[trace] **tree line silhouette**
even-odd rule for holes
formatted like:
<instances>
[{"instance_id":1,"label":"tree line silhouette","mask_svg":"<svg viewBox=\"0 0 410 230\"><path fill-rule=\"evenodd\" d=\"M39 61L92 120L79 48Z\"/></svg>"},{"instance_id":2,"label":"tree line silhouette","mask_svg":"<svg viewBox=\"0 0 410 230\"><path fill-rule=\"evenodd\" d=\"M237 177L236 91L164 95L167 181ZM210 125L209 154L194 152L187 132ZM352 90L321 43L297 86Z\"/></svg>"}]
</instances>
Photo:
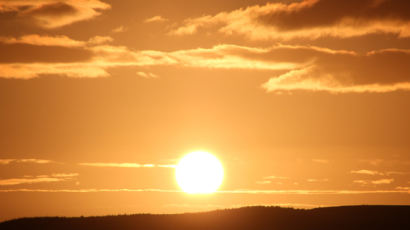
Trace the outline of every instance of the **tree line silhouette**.
<instances>
[{"instance_id":1,"label":"tree line silhouette","mask_svg":"<svg viewBox=\"0 0 410 230\"><path fill-rule=\"evenodd\" d=\"M214 211L199 213L173 214L163 214L159 215L149 214L122 215L114 216L90 217L49 217L23 218L6 221L0 224L0 229L5 230L11 229L16 230L24 229L31 230L37 229L46 230L90 230L94 229L105 230L210 230L283 230L343 230L379 230L410 229L410 206L344 206L340 207L333 207L309 209L310 210L278 207L246 207L235 209L218 210Z\"/></svg>"}]
</instances>

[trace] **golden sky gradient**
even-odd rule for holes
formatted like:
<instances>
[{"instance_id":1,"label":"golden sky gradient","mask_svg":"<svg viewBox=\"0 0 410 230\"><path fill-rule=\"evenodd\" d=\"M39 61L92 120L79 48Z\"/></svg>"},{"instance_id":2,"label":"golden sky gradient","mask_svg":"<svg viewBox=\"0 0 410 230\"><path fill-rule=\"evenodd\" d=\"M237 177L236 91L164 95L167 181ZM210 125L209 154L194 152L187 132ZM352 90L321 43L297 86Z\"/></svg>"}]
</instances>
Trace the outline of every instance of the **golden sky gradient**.
<instances>
[{"instance_id":1,"label":"golden sky gradient","mask_svg":"<svg viewBox=\"0 0 410 230\"><path fill-rule=\"evenodd\" d=\"M310 208L319 206L369 204L410 204L410 2L406 0L263 0L202 1L164 0L137 1L73 0L0 0L0 220L24 216L63 215L71 216L134 213L141 212L170 213L235 207L247 205L280 205ZM194 150L206 150L218 157L224 166L225 178L218 192L210 195L189 195L182 192L175 181L175 165L182 156Z\"/></svg>"}]
</instances>

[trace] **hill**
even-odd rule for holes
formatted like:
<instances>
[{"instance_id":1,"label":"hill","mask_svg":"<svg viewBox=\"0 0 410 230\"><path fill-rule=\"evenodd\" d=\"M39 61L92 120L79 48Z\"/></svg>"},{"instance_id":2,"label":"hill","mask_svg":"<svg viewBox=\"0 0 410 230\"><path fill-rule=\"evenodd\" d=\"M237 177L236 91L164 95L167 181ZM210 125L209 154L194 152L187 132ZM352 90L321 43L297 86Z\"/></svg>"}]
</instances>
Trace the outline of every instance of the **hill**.
<instances>
[{"instance_id":1,"label":"hill","mask_svg":"<svg viewBox=\"0 0 410 230\"><path fill-rule=\"evenodd\" d=\"M33 230L37 229L48 230L90 230L94 229L105 230L134 230L138 229L147 230L228 230L232 229L239 230L266 230L264 229L293 230L299 229L308 230L336 230L340 229L349 230L401 229L410 229L410 206L344 206L342 207L335 207L319 208L307 210L275 207L248 207L199 213L152 215L154 214L143 214L112 216L92 217L52 217L24 218L7 221L0 223L0 229L5 230L15 230L26 229Z\"/></svg>"}]
</instances>

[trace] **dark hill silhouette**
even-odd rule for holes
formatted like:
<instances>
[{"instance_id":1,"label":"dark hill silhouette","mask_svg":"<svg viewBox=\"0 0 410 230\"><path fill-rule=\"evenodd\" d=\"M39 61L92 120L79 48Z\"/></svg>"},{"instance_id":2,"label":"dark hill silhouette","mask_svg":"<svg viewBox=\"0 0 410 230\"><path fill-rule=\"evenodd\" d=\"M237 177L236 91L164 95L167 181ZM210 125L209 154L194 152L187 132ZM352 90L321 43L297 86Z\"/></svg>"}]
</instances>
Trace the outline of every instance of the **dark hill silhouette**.
<instances>
[{"instance_id":1,"label":"dark hill silhouette","mask_svg":"<svg viewBox=\"0 0 410 230\"><path fill-rule=\"evenodd\" d=\"M298 229L309 230L353 230L357 229L364 230L373 230L383 229L387 230L398 229L404 230L410 228L410 206L345 206L339 207L318 208L308 210L274 207L247 207L236 209L222 210L200 213L174 214L161 215L143 214L114 216L92 217L69 217L71 218L60 217L21 218L0 223L0 230L18 230L23 229L32 230L36 229L49 230L90 230L94 229L105 230L188 230L265 230L269 229L278 230L294 230Z\"/></svg>"}]
</instances>

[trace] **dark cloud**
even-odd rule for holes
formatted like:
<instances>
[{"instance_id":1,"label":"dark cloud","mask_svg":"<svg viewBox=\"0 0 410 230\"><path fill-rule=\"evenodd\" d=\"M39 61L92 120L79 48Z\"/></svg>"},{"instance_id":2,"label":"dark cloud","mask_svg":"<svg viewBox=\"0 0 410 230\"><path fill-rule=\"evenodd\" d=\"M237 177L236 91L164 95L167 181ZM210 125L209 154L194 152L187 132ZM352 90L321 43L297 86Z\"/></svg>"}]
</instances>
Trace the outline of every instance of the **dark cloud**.
<instances>
[{"instance_id":1,"label":"dark cloud","mask_svg":"<svg viewBox=\"0 0 410 230\"><path fill-rule=\"evenodd\" d=\"M382 50L370 52L365 54L349 53L331 53L319 51L315 54L311 56L311 62L300 68L288 72L282 75L271 78L264 86L269 91L279 92L297 90L329 91L337 93L348 92L388 92L398 90L410 90L410 66L407 64L410 63L410 50L405 50L391 49L389 50ZM301 58L306 55L303 50L299 50ZM296 55L297 51L292 52Z\"/></svg>"},{"instance_id":2,"label":"dark cloud","mask_svg":"<svg viewBox=\"0 0 410 230\"><path fill-rule=\"evenodd\" d=\"M110 5L99 0L74 1L76 0L54 1L41 0L35 1L22 1L18 0L12 1L8 1L0 0L0 17L3 23L9 25L8 29L12 29L13 26L31 25L47 29L52 29L68 25L73 23L90 19L100 15L102 10L106 10L110 8Z\"/></svg>"},{"instance_id":3,"label":"dark cloud","mask_svg":"<svg viewBox=\"0 0 410 230\"><path fill-rule=\"evenodd\" d=\"M337 26L338 23L343 24L345 21L352 20L344 23L362 25L379 21L408 21L410 18L410 1L406 0L342 0L306 0L299 3L294 3L284 7L280 7L257 17L257 20L265 24L273 26L279 30L296 30L308 28L332 26Z\"/></svg>"},{"instance_id":4,"label":"dark cloud","mask_svg":"<svg viewBox=\"0 0 410 230\"><path fill-rule=\"evenodd\" d=\"M57 18L62 16L71 15L75 15L78 11L76 8L69 4L62 2L54 2L56 3L45 4L40 6L36 8L27 6L29 7L29 8L25 10L21 11L21 15L28 16L36 17L37 16L42 16L55 17Z\"/></svg>"},{"instance_id":5,"label":"dark cloud","mask_svg":"<svg viewBox=\"0 0 410 230\"><path fill-rule=\"evenodd\" d=\"M410 2L406 0L363 0L359 1L351 0L303 0L303 1L291 3L271 3L261 6L257 5L228 12L221 12L215 15L207 15L195 18L186 19L182 25L173 29L169 34L178 35L183 35L196 33L202 28L212 29L216 28L218 31L228 35L237 34L244 35L249 38L254 40L263 39L284 39L303 38L314 39L331 36L344 38L349 37L361 36L369 34L384 33L395 34L401 37L410 37Z\"/></svg>"},{"instance_id":6,"label":"dark cloud","mask_svg":"<svg viewBox=\"0 0 410 230\"><path fill-rule=\"evenodd\" d=\"M317 62L323 72L332 73L336 76L340 76L340 80L348 82L350 81L354 84L388 84L400 82L410 82L410 50L381 50L379 51L370 52L365 55L355 55L351 57L347 56L334 56L323 58ZM344 79L341 77L345 75Z\"/></svg>"},{"instance_id":7,"label":"dark cloud","mask_svg":"<svg viewBox=\"0 0 410 230\"><path fill-rule=\"evenodd\" d=\"M351 51L339 50L333 50L324 48L308 46L297 46L280 45L265 49L248 49L238 46L226 46L216 54L222 56L226 55L237 56L250 61L260 61L276 63L292 63L299 67L292 70L302 69L308 67L313 67L321 73L315 77L326 75L335 76L337 81L348 84L388 84L406 81L410 81L410 50L396 49L387 49L374 51L362 54ZM207 54L206 58L218 58L218 56L212 57ZM308 78L315 78L314 74Z\"/></svg>"}]
</instances>

